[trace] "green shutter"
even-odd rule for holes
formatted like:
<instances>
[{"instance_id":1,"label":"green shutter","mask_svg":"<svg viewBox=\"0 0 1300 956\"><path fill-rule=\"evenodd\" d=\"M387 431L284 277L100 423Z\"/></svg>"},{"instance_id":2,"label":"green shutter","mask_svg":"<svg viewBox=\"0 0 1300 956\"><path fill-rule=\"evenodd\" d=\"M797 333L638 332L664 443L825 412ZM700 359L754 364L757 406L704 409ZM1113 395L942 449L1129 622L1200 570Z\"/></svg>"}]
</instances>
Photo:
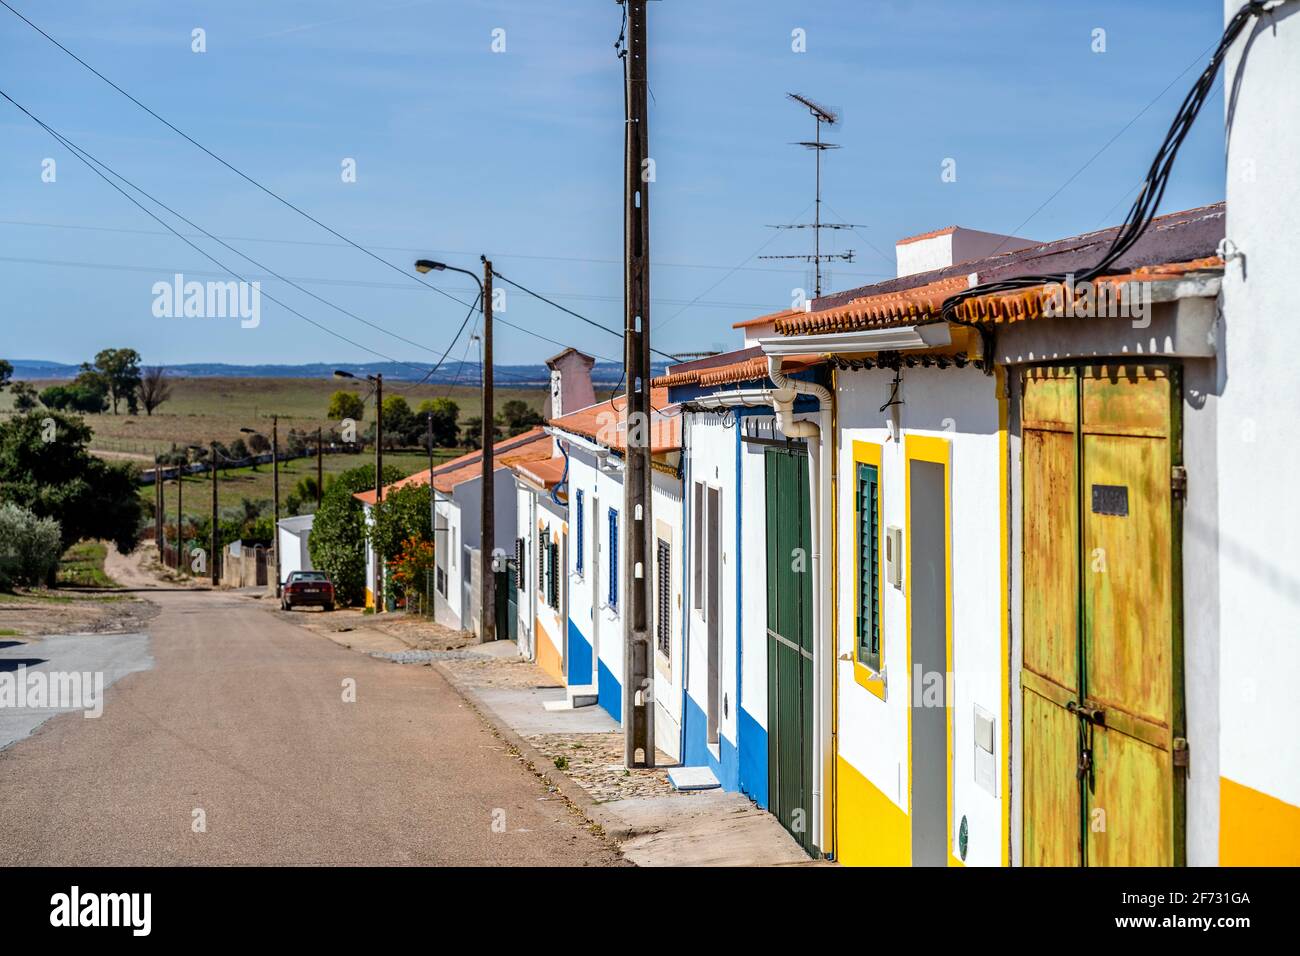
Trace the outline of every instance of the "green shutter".
<instances>
[{"instance_id":1,"label":"green shutter","mask_svg":"<svg viewBox=\"0 0 1300 956\"><path fill-rule=\"evenodd\" d=\"M880 579L879 554L878 471L877 466L859 463L857 471L857 563L858 567L856 631L858 644L857 659L875 671L880 671L880 646L879 593Z\"/></svg>"}]
</instances>

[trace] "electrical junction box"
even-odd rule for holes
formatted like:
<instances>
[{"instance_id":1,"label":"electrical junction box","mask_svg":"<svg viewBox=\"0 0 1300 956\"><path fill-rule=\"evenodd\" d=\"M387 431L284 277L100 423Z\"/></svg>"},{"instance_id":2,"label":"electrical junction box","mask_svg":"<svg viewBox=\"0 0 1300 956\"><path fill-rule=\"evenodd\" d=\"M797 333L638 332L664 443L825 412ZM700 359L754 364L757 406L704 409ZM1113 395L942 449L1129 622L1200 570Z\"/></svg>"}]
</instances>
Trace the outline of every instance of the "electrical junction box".
<instances>
[{"instance_id":1,"label":"electrical junction box","mask_svg":"<svg viewBox=\"0 0 1300 956\"><path fill-rule=\"evenodd\" d=\"M889 526L886 530L885 543L886 582L897 589L902 589L902 529L896 526Z\"/></svg>"},{"instance_id":2,"label":"electrical junction box","mask_svg":"<svg viewBox=\"0 0 1300 956\"><path fill-rule=\"evenodd\" d=\"M996 723L996 718L976 704L974 708L974 776L976 784L993 796L997 796Z\"/></svg>"}]
</instances>

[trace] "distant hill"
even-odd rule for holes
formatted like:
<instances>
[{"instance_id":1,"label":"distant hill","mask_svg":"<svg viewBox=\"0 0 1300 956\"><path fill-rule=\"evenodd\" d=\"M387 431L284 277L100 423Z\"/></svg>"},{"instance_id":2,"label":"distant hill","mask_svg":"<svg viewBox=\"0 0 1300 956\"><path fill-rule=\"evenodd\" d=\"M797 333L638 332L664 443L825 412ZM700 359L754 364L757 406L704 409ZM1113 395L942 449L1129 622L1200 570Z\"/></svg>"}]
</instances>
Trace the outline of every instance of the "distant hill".
<instances>
[{"instance_id":1,"label":"distant hill","mask_svg":"<svg viewBox=\"0 0 1300 956\"><path fill-rule=\"evenodd\" d=\"M166 366L168 373L180 377L287 378L330 379L335 369L344 369L356 375L381 374L387 379L409 381L420 380L421 374L411 367L396 363L358 364L342 362L290 365L240 365L220 363L189 363ZM79 365L38 360L9 359L14 368L13 378L17 380L72 379L79 371ZM495 382L499 387L547 385L550 379L549 371L544 364L532 365L494 365ZM427 380L433 383L470 385L479 382L480 372L478 362L456 362L446 364ZM593 369L593 383L613 387L621 378L621 366L613 363L598 362ZM661 374L666 365L659 363L653 366L654 374Z\"/></svg>"}]
</instances>

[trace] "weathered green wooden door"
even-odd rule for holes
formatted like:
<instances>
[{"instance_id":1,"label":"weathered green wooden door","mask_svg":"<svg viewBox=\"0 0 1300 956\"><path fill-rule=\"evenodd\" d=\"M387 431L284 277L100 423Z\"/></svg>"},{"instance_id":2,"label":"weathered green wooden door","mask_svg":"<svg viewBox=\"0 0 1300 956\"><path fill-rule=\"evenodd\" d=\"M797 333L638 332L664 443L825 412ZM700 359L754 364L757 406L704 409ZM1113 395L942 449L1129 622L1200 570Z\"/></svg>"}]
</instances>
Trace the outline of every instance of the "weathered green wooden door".
<instances>
[{"instance_id":1,"label":"weathered green wooden door","mask_svg":"<svg viewBox=\"0 0 1300 956\"><path fill-rule=\"evenodd\" d=\"M1180 474L1178 370L1162 366L1102 365L1032 369L1023 378L1024 558L1024 664L1021 675L1024 737L1024 864L1029 865L1176 865L1183 862L1183 777L1176 767L1184 756L1177 499L1174 493Z\"/></svg>"},{"instance_id":2,"label":"weathered green wooden door","mask_svg":"<svg viewBox=\"0 0 1300 956\"><path fill-rule=\"evenodd\" d=\"M804 446L792 445L787 448L768 448L765 453L766 487L768 720L769 808L808 852L816 854L812 833L813 703L813 655L811 545L807 452Z\"/></svg>"}]
</instances>

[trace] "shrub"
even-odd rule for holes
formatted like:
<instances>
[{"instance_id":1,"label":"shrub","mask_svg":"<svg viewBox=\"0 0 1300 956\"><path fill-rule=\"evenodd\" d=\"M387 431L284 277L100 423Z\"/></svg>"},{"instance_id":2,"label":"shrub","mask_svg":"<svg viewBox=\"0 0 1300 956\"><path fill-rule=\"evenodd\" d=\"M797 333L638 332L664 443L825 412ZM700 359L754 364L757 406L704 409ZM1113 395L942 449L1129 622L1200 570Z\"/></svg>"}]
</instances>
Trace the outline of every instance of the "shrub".
<instances>
[{"instance_id":1,"label":"shrub","mask_svg":"<svg viewBox=\"0 0 1300 956\"><path fill-rule=\"evenodd\" d=\"M308 543L313 567L329 573L334 585L337 602L344 605L355 605L363 602L365 585L365 531L362 505L352 495L374 488L375 468L368 464L340 473L330 484L315 515ZM384 482L394 482L404 477L398 469L390 466L384 469Z\"/></svg>"},{"instance_id":2,"label":"shrub","mask_svg":"<svg viewBox=\"0 0 1300 956\"><path fill-rule=\"evenodd\" d=\"M39 518L29 510L12 503L0 504L0 588L9 589L15 584L35 585L52 581L62 552L60 523L52 518Z\"/></svg>"}]
</instances>

